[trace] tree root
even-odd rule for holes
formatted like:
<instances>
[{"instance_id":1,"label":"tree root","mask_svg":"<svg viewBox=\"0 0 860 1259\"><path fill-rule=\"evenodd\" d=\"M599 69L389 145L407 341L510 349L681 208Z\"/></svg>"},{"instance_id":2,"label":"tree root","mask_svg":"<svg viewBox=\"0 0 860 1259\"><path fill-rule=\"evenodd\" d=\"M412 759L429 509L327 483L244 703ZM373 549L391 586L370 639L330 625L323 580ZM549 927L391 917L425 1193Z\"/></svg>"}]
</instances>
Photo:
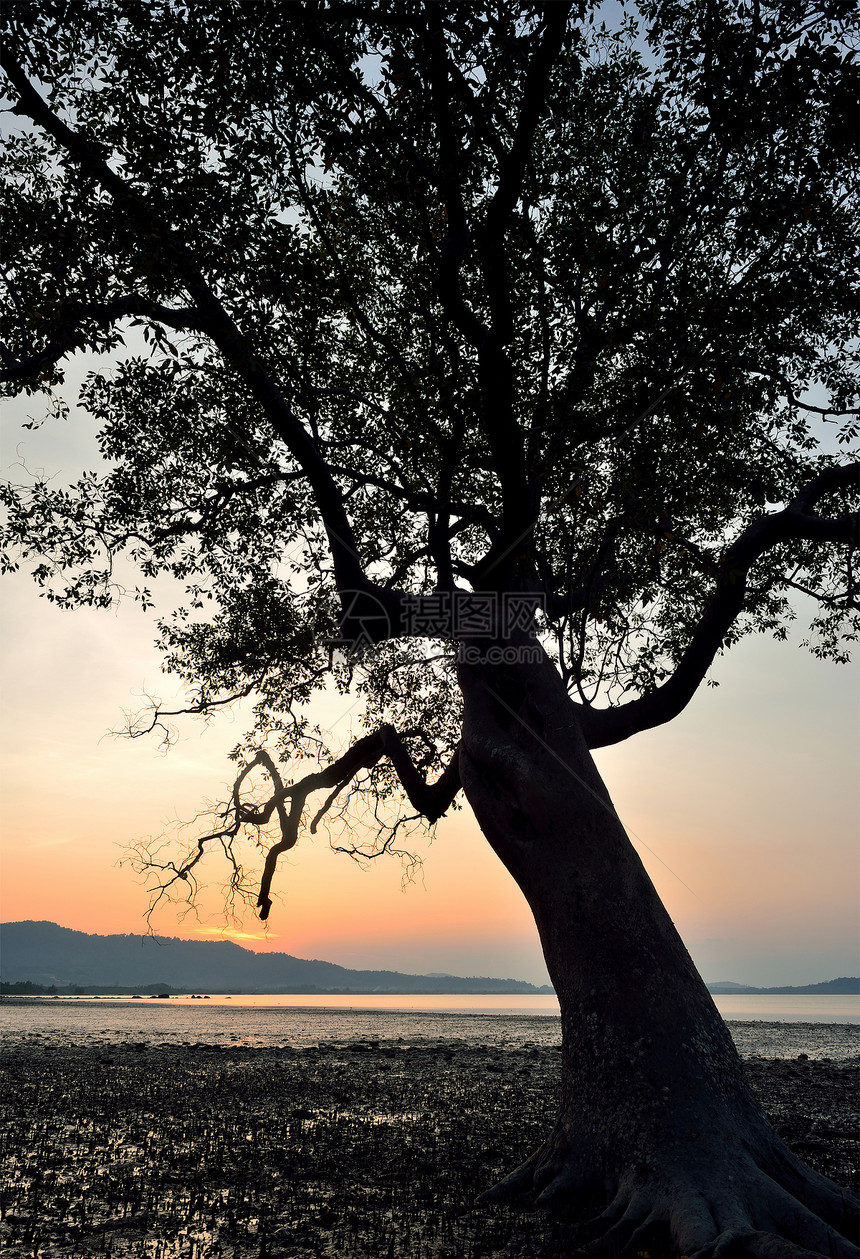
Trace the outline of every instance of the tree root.
<instances>
[{"instance_id":1,"label":"tree root","mask_svg":"<svg viewBox=\"0 0 860 1259\"><path fill-rule=\"evenodd\" d=\"M765 1159L756 1159L748 1149L732 1159L716 1156L706 1163L701 1149L692 1152L688 1164L672 1160L646 1171L641 1168L618 1177L611 1200L595 1210L590 1216L585 1208L595 1189L557 1135L506 1178L480 1196L483 1203L514 1203L563 1214L575 1222L575 1240L583 1255L606 1257L648 1255L653 1259L844 1259L859 1259L857 1242L860 1205L853 1195L806 1167L778 1142Z\"/></svg>"}]
</instances>

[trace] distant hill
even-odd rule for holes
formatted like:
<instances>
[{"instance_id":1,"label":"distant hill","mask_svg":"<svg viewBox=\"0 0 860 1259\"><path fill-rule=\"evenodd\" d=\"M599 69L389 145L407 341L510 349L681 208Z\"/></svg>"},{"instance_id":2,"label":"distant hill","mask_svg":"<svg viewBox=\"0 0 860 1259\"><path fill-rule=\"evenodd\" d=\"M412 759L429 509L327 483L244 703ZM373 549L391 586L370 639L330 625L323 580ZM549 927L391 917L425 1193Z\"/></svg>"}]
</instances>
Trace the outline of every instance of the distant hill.
<instances>
[{"instance_id":1,"label":"distant hill","mask_svg":"<svg viewBox=\"0 0 860 1259\"><path fill-rule=\"evenodd\" d=\"M92 992L164 992L304 994L552 994L551 986L534 986L524 981L486 977L460 977L443 974L416 975L389 971L357 971L324 961L300 959L285 953L258 954L230 941L192 941L127 934L105 936L72 930L50 922L27 921L0 924L0 976L4 985L34 985L38 988L77 989ZM756 994L763 995L848 995L860 993L860 979L843 977L822 983L794 987L758 988L724 980L707 985L714 995Z\"/></svg>"},{"instance_id":2,"label":"distant hill","mask_svg":"<svg viewBox=\"0 0 860 1259\"><path fill-rule=\"evenodd\" d=\"M729 981L716 982L707 985L710 992L714 995L754 994L763 995L860 995L860 977L841 977L831 980L809 985L762 988L742 985Z\"/></svg>"},{"instance_id":3,"label":"distant hill","mask_svg":"<svg viewBox=\"0 0 860 1259\"><path fill-rule=\"evenodd\" d=\"M356 971L323 961L300 959L285 953L258 954L229 941L191 941L135 935L96 935L64 928L50 922L28 921L0 924L0 976L5 984L29 983L60 989L78 988L100 992L137 990L182 992L298 994L549 994L554 989L511 979L404 974L392 971Z\"/></svg>"}]
</instances>

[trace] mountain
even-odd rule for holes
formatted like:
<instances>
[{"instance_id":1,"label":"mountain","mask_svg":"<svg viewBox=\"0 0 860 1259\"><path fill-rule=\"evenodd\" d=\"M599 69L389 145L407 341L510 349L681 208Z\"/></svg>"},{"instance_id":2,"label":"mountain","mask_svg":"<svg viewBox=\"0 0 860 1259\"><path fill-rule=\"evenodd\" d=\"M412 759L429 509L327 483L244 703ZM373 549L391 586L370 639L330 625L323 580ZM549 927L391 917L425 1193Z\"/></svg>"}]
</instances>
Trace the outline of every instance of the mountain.
<instances>
[{"instance_id":1,"label":"mountain","mask_svg":"<svg viewBox=\"0 0 860 1259\"><path fill-rule=\"evenodd\" d=\"M481 977L462 978L445 974L413 975L390 971L359 971L318 960L304 960L285 953L258 954L230 941L195 941L134 935L101 936L64 928L49 922L0 923L0 976L5 984L30 984L59 988L82 988L100 992L133 990L292 994L336 993L447 994L551 994L553 989L516 980ZM714 995L754 994L763 995L843 995L860 993L860 979L853 977L796 987L758 988L724 980L707 985Z\"/></svg>"},{"instance_id":2,"label":"mountain","mask_svg":"<svg viewBox=\"0 0 860 1259\"><path fill-rule=\"evenodd\" d=\"M97 990L146 988L177 991L288 994L338 993L447 994L552 994L551 986L537 987L522 981L484 977L425 976L386 971L355 971L325 961L300 959L285 953L258 954L229 941L195 941L134 935L98 935L72 930L50 922L26 921L0 924L0 974L4 983L26 982L59 988L77 987Z\"/></svg>"},{"instance_id":3,"label":"mountain","mask_svg":"<svg viewBox=\"0 0 860 1259\"><path fill-rule=\"evenodd\" d=\"M860 977L842 977L831 980L809 985L762 988L738 984L730 981L721 981L707 984L709 991L714 995L754 994L764 995L860 995Z\"/></svg>"}]
</instances>

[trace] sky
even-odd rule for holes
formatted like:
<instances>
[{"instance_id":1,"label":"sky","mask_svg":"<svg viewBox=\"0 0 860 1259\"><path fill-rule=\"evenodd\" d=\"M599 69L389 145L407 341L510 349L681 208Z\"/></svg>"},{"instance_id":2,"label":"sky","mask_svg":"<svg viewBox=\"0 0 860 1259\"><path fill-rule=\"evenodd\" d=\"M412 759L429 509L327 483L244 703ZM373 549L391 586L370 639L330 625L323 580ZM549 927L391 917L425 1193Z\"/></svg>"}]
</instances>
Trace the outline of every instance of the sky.
<instances>
[{"instance_id":1,"label":"sky","mask_svg":"<svg viewBox=\"0 0 860 1259\"><path fill-rule=\"evenodd\" d=\"M799 630L785 643L748 638L714 666L718 688L703 688L675 722L598 753L595 757L630 836L704 978L768 986L809 983L858 972L858 877L860 722L858 667L820 663L801 648ZM146 692L170 700L175 684L160 673L153 617L126 603L111 611L62 611L46 602L24 572L2 579L0 910L2 921L44 919L90 933L144 932L148 896L126 859L128 845L196 815L203 801L221 796L231 775L227 754L242 732L242 713L228 714L204 728L190 720L167 755L155 743L110 736ZM417 841L422 871L408 884L398 861L383 858L364 870L329 848L324 837L305 836L281 864L268 932L248 909L241 924L224 924L217 864L196 918L166 907L152 922L161 935L200 939L230 938L250 948L328 960L350 967L505 977L548 982L535 929L522 896L479 832L467 806L440 821L432 841ZM93 459L92 422L78 410L66 425L24 434L18 424L41 404L6 406L1 457L4 473L21 477L20 461L67 478ZM349 700L327 704L324 720L347 733ZM70 374L70 393L87 364L80 357Z\"/></svg>"}]
</instances>

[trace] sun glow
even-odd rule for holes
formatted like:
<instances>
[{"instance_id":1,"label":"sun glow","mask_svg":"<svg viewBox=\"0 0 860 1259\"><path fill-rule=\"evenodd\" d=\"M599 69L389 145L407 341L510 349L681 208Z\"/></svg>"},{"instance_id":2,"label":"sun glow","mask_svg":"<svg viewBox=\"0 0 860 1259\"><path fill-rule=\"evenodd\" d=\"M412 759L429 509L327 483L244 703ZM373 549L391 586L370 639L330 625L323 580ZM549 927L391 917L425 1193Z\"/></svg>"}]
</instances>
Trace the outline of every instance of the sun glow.
<instances>
[{"instance_id":1,"label":"sun glow","mask_svg":"<svg viewBox=\"0 0 860 1259\"><path fill-rule=\"evenodd\" d=\"M264 931L250 932L236 928L199 926L188 929L195 935L216 936L223 939L266 942L280 937L276 933Z\"/></svg>"}]
</instances>

